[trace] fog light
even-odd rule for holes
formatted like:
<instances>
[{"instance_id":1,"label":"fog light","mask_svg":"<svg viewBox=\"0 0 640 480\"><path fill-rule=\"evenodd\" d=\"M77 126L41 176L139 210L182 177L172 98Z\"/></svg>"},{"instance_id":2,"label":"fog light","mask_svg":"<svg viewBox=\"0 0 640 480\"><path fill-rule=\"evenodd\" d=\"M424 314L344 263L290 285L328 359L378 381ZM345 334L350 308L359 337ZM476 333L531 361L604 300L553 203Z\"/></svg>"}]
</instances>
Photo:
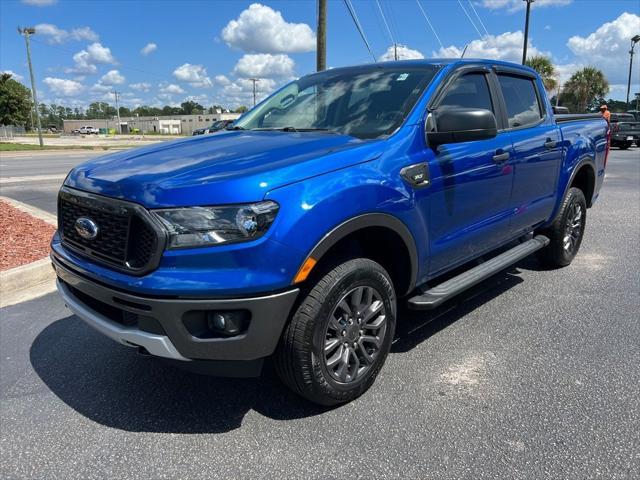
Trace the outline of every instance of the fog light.
<instances>
[{"instance_id":1,"label":"fog light","mask_svg":"<svg viewBox=\"0 0 640 480\"><path fill-rule=\"evenodd\" d=\"M232 336L237 335L245 329L248 322L249 312L244 310L238 310L236 311L209 311L207 317L207 325L209 329L217 332L226 336Z\"/></svg>"}]
</instances>

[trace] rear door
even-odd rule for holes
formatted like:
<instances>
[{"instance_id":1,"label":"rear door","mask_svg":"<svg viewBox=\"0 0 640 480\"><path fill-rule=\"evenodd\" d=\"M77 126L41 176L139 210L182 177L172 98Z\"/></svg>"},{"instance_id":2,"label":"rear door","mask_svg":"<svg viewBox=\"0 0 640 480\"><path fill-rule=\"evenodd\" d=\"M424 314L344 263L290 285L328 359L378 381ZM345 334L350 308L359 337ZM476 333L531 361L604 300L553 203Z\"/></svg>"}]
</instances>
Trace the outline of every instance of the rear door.
<instances>
[{"instance_id":1,"label":"rear door","mask_svg":"<svg viewBox=\"0 0 640 480\"><path fill-rule=\"evenodd\" d=\"M431 178L429 193L430 273L434 275L473 258L499 245L509 234L510 200L512 184L512 169L509 163L512 152L510 134L502 132L492 139L440 145L429 158L428 165ZM455 107L488 109L500 118L500 108L495 97L496 86L490 70L482 67L475 69L466 68L457 74L457 78L445 83L444 90L432 107L438 109Z\"/></svg>"},{"instance_id":2,"label":"rear door","mask_svg":"<svg viewBox=\"0 0 640 480\"><path fill-rule=\"evenodd\" d=\"M515 69L497 70L497 78L506 117L506 132L510 133L514 151L511 163L514 169L513 188L511 199L511 208L513 212L510 228L513 236L527 232L534 226L548 219L555 205L558 178L563 154L560 132L543 99L542 87L536 77Z\"/></svg>"}]
</instances>

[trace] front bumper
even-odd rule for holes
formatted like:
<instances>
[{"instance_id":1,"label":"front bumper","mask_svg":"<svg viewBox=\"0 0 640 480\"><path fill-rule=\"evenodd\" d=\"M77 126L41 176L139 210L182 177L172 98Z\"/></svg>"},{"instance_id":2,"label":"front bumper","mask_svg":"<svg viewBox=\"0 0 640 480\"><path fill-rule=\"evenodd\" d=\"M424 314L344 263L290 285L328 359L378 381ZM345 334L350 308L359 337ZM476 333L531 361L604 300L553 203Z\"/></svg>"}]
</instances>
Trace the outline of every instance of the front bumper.
<instances>
[{"instance_id":1,"label":"front bumper","mask_svg":"<svg viewBox=\"0 0 640 480\"><path fill-rule=\"evenodd\" d=\"M58 279L58 289L68 307L79 317L101 333L126 346L142 348L152 355L181 361L198 360L251 361L271 355L275 350L279 338L299 291L295 289L269 295L244 298L208 299L156 298L128 294L93 281L74 271L72 267L62 263L54 253L51 257ZM233 337L200 338L191 334L184 323L185 315L205 311L223 311L244 309L250 313L250 321L245 331Z\"/></svg>"}]
</instances>

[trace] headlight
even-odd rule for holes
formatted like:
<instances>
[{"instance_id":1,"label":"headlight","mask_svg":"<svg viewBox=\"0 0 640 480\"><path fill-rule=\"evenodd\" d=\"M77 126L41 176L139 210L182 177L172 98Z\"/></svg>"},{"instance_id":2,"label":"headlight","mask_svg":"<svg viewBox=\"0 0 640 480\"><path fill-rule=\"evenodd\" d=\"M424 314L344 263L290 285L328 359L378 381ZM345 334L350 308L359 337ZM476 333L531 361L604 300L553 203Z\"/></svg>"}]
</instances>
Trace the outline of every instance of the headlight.
<instances>
[{"instance_id":1,"label":"headlight","mask_svg":"<svg viewBox=\"0 0 640 480\"><path fill-rule=\"evenodd\" d=\"M161 222L169 233L169 248L195 247L250 240L258 238L264 234L273 222L280 206L272 201L264 201L252 204L206 207L190 207L153 210L152 212Z\"/></svg>"}]
</instances>

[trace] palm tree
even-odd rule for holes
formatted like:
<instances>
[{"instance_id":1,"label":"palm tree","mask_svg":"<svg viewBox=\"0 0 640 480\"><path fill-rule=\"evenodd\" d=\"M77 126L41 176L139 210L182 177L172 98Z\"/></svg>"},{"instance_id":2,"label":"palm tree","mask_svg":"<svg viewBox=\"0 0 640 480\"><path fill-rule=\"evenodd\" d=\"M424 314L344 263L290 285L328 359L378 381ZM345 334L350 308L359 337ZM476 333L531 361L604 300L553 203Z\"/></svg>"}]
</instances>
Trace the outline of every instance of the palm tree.
<instances>
[{"instance_id":1,"label":"palm tree","mask_svg":"<svg viewBox=\"0 0 640 480\"><path fill-rule=\"evenodd\" d=\"M548 92L552 92L557 86L557 72L550 58L542 55L539 55L528 58L526 61L526 65L534 69L541 77L545 88Z\"/></svg>"},{"instance_id":2,"label":"palm tree","mask_svg":"<svg viewBox=\"0 0 640 480\"><path fill-rule=\"evenodd\" d=\"M582 112L586 111L589 104L597 97L604 97L610 90L608 81L604 75L599 69L589 66L575 72L564 86L564 91L572 93L575 97L578 109Z\"/></svg>"}]
</instances>

